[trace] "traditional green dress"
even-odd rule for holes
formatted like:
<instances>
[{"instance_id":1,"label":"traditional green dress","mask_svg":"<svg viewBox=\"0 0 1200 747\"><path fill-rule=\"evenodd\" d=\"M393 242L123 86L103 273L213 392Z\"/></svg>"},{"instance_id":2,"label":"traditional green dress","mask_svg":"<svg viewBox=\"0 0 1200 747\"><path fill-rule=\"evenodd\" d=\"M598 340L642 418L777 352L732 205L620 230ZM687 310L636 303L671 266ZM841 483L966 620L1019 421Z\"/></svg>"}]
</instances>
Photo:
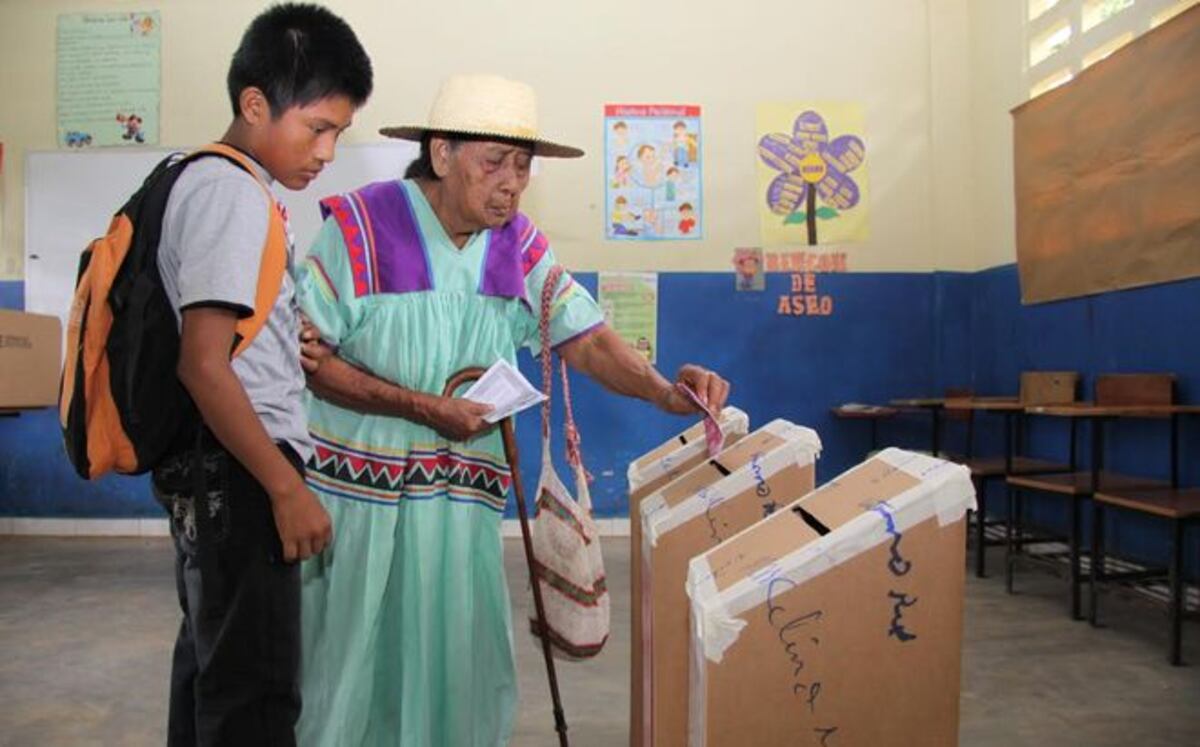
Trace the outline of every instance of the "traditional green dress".
<instances>
[{"instance_id":1,"label":"traditional green dress","mask_svg":"<svg viewBox=\"0 0 1200 747\"><path fill-rule=\"evenodd\" d=\"M497 430L467 443L450 443L430 429L404 419L358 414L313 397L308 414L316 452L308 467L308 482L330 512L335 534L332 548L303 565L302 715L297 732L301 746L384 745L467 747L505 745L511 732L517 696L509 603L502 562L501 520L511 479ZM488 366L502 358L514 363L518 346L537 346L537 307L546 273L555 262L546 239L523 214L501 228L479 232L460 250L451 241L416 183L390 180L321 202L327 219L298 274L298 300L304 312L345 359L406 388L440 394L448 377L466 366ZM598 326L604 317L588 292L564 274L551 312L551 343L559 345Z\"/></svg>"}]
</instances>

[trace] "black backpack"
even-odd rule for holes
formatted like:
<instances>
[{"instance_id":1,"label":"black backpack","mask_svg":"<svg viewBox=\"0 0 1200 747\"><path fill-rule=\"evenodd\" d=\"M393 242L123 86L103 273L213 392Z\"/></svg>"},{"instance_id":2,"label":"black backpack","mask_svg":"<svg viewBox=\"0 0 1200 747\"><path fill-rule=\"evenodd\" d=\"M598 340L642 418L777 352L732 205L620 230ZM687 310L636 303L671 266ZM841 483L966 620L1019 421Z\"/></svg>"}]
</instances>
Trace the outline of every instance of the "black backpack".
<instances>
[{"instance_id":1,"label":"black backpack","mask_svg":"<svg viewBox=\"0 0 1200 747\"><path fill-rule=\"evenodd\" d=\"M180 340L177 321L160 277L157 259L165 210L172 187L188 164L202 157L222 157L255 176L269 196L272 216L259 279L254 315L238 322L234 356L244 350L262 328L278 294L286 261L287 246L283 224L268 187L259 178L247 156L227 145L212 144L187 155L173 154L158 164L135 193L114 216L105 235L91 242L82 254L67 330L67 344L60 393L60 421L67 455L79 476L91 479L110 471L126 474L143 474L192 439L201 421L193 401L177 377Z\"/></svg>"}]
</instances>

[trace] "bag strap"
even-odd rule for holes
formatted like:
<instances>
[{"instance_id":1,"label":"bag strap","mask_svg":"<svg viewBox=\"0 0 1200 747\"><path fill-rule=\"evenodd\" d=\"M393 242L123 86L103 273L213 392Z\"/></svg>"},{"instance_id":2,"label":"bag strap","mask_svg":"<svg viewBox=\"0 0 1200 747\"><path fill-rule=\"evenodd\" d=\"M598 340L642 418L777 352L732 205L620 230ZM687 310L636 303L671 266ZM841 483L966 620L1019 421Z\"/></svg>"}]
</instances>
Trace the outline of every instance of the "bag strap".
<instances>
[{"instance_id":1,"label":"bag strap","mask_svg":"<svg viewBox=\"0 0 1200 747\"><path fill-rule=\"evenodd\" d=\"M551 309L559 281L565 271L561 265L555 265L549 271L543 285L539 322L539 330L541 345L542 381L542 392L547 396L542 406L542 435L544 456L549 456L551 399L553 378L551 369L553 353L550 338L550 323ZM563 389L565 437L567 462L577 473L582 471L586 481L591 479L583 466L580 435L573 416L573 408L566 362L559 356L559 371Z\"/></svg>"},{"instance_id":2,"label":"bag strap","mask_svg":"<svg viewBox=\"0 0 1200 747\"><path fill-rule=\"evenodd\" d=\"M556 289L563 272L561 265L554 265L549 270L543 284L540 302L539 329L542 371L542 392L546 398L541 406L543 451L548 451L550 435L550 419L552 387L551 360L552 356L550 332L550 323L551 309Z\"/></svg>"},{"instance_id":3,"label":"bag strap","mask_svg":"<svg viewBox=\"0 0 1200 747\"><path fill-rule=\"evenodd\" d=\"M235 342L231 357L236 357L246 350L265 326L279 293L287 267L288 254L287 219L282 205L257 170L249 157L240 150L224 143L211 143L185 155L181 162L186 163L208 156L218 156L237 165L249 174L260 187L268 201L268 234L265 240L256 288L254 314L238 321L235 328Z\"/></svg>"}]
</instances>

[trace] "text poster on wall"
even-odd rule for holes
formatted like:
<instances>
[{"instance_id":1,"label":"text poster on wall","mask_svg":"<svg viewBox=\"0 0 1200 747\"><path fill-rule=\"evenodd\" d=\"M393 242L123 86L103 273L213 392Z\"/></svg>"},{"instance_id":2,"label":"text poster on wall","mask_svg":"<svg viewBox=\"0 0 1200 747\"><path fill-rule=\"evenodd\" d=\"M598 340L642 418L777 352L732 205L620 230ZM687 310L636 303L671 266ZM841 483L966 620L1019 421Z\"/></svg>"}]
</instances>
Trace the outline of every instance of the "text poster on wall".
<instances>
[{"instance_id":1,"label":"text poster on wall","mask_svg":"<svg viewBox=\"0 0 1200 747\"><path fill-rule=\"evenodd\" d=\"M618 240L682 240L699 239L703 237L701 159L701 111L698 105L624 105L610 104L605 106L606 238Z\"/></svg>"},{"instance_id":2,"label":"text poster on wall","mask_svg":"<svg viewBox=\"0 0 1200 747\"><path fill-rule=\"evenodd\" d=\"M862 110L859 105L848 103L763 103L757 108L757 165L759 189L758 195L763 246L837 244L863 241L868 238L868 179Z\"/></svg>"},{"instance_id":3,"label":"text poster on wall","mask_svg":"<svg viewBox=\"0 0 1200 747\"><path fill-rule=\"evenodd\" d=\"M61 147L81 148L91 146L156 144L159 138L160 66L161 27L159 13L82 13L57 16L57 82L58 142Z\"/></svg>"},{"instance_id":4,"label":"text poster on wall","mask_svg":"<svg viewBox=\"0 0 1200 747\"><path fill-rule=\"evenodd\" d=\"M600 272L598 276L598 302L604 314L606 323L624 340L645 356L652 363L656 362L657 346L657 274L652 272Z\"/></svg>"}]
</instances>

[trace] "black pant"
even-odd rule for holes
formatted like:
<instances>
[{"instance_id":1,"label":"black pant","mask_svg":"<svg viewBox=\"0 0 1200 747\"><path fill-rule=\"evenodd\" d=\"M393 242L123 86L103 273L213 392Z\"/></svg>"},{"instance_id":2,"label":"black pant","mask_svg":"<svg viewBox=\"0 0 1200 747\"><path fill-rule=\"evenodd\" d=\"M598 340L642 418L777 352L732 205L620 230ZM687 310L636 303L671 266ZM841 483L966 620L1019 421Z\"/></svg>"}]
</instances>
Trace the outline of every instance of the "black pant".
<instances>
[{"instance_id":1,"label":"black pant","mask_svg":"<svg viewBox=\"0 0 1200 747\"><path fill-rule=\"evenodd\" d=\"M183 617L174 651L171 681L168 746L180 747L295 745L294 727L300 711L298 672L300 653L300 582L298 565L285 563L268 496L254 478L207 433L190 451L169 459L154 471L155 495L171 515L171 529L176 551L176 581ZM291 448L284 445L280 447L299 472L303 463Z\"/></svg>"}]
</instances>

